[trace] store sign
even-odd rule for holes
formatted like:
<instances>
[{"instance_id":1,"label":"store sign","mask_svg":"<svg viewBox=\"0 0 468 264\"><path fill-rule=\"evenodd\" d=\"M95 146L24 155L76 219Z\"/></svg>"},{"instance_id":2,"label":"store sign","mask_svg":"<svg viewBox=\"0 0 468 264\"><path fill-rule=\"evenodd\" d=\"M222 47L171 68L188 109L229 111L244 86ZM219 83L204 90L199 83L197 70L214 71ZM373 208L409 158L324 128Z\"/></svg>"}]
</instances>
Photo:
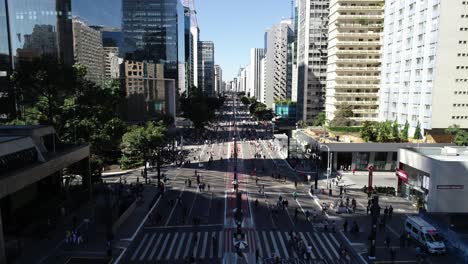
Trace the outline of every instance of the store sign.
<instances>
[{"instance_id":1,"label":"store sign","mask_svg":"<svg viewBox=\"0 0 468 264\"><path fill-rule=\"evenodd\" d=\"M437 185L437 189L464 189L464 185Z\"/></svg>"},{"instance_id":2,"label":"store sign","mask_svg":"<svg viewBox=\"0 0 468 264\"><path fill-rule=\"evenodd\" d=\"M430 178L428 176L424 175L423 177L422 186L424 189L429 190Z\"/></svg>"},{"instance_id":3,"label":"store sign","mask_svg":"<svg viewBox=\"0 0 468 264\"><path fill-rule=\"evenodd\" d=\"M405 171L398 169L396 169L396 176L402 180L403 182L408 183L408 175Z\"/></svg>"}]
</instances>

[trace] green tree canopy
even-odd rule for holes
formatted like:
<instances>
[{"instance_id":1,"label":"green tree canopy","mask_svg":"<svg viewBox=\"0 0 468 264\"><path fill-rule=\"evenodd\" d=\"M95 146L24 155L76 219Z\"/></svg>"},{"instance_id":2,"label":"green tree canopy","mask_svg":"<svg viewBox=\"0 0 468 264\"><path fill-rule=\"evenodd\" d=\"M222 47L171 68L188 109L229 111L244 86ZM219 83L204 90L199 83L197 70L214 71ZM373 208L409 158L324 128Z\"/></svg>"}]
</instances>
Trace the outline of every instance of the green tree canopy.
<instances>
[{"instance_id":1,"label":"green tree canopy","mask_svg":"<svg viewBox=\"0 0 468 264\"><path fill-rule=\"evenodd\" d=\"M408 121L406 121L404 126L400 134L400 137L402 141L407 141L408 139L409 128L409 124Z\"/></svg>"},{"instance_id":2,"label":"green tree canopy","mask_svg":"<svg viewBox=\"0 0 468 264\"><path fill-rule=\"evenodd\" d=\"M422 139L422 135L421 130L420 123L419 120L415 129L415 131L413 137L415 139Z\"/></svg>"},{"instance_id":3,"label":"green tree canopy","mask_svg":"<svg viewBox=\"0 0 468 264\"><path fill-rule=\"evenodd\" d=\"M344 103L336 106L337 110L334 119L331 121L331 125L335 127L344 126L351 126L356 125L356 122L350 118L353 116L352 106Z\"/></svg>"},{"instance_id":4,"label":"green tree canopy","mask_svg":"<svg viewBox=\"0 0 468 264\"><path fill-rule=\"evenodd\" d=\"M323 126L325 124L326 118L325 112L320 112L315 118L313 122L313 125L316 126Z\"/></svg>"},{"instance_id":5,"label":"green tree canopy","mask_svg":"<svg viewBox=\"0 0 468 264\"><path fill-rule=\"evenodd\" d=\"M460 128L459 125L453 125L451 126L445 130L446 133L452 135L453 143L454 143L459 146L468 146L468 133L467 131Z\"/></svg>"}]
</instances>

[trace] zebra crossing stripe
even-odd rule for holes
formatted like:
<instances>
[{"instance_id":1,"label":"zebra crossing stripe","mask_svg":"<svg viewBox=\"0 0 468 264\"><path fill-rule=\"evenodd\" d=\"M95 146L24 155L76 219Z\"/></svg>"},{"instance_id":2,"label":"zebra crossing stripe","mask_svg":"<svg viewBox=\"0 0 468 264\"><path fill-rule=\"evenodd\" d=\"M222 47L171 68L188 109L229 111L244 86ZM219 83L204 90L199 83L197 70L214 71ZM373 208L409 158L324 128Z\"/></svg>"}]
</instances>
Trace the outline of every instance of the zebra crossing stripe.
<instances>
[{"instance_id":1,"label":"zebra crossing stripe","mask_svg":"<svg viewBox=\"0 0 468 264\"><path fill-rule=\"evenodd\" d=\"M154 255L155 254L159 244L161 241L164 235L162 234L160 234L157 241L156 242L151 253L149 257L150 262L151 261Z\"/></svg>"},{"instance_id":2,"label":"zebra crossing stripe","mask_svg":"<svg viewBox=\"0 0 468 264\"><path fill-rule=\"evenodd\" d=\"M255 231L257 238L255 239L257 247L257 248L259 251L260 256L263 257L267 257L265 256L264 256L262 248L260 244L260 240L259 240L260 238L257 231L256 233Z\"/></svg>"},{"instance_id":3,"label":"zebra crossing stripe","mask_svg":"<svg viewBox=\"0 0 468 264\"><path fill-rule=\"evenodd\" d=\"M289 256L288 251L285 246L283 239L283 235L282 237L281 232L277 231L277 234L280 239L279 240L285 254L286 258L290 259L289 258Z\"/></svg>"},{"instance_id":4,"label":"zebra crossing stripe","mask_svg":"<svg viewBox=\"0 0 468 264\"><path fill-rule=\"evenodd\" d=\"M190 248L191 240L192 242L193 233L190 233L188 238L187 243L185 246L186 246L183 257L185 259L188 255L188 253Z\"/></svg>"},{"instance_id":5,"label":"zebra crossing stripe","mask_svg":"<svg viewBox=\"0 0 468 264\"><path fill-rule=\"evenodd\" d=\"M302 232L300 232L299 235L300 235L302 240L304 241L305 245L309 245L309 246L313 247L313 242L308 242L308 241ZM311 251L312 259L316 259L316 257L314 253L312 252L314 251Z\"/></svg>"},{"instance_id":6,"label":"zebra crossing stripe","mask_svg":"<svg viewBox=\"0 0 468 264\"><path fill-rule=\"evenodd\" d=\"M205 256L207 243L205 242L207 242L208 232L205 232L203 241L202 248L201 258L204 258Z\"/></svg>"},{"instance_id":7,"label":"zebra crossing stripe","mask_svg":"<svg viewBox=\"0 0 468 264\"><path fill-rule=\"evenodd\" d=\"M217 236L216 235L216 233L217 232L213 231L211 236L210 239L211 243L210 252L210 258L213 258L215 246L214 248L213 240L213 237Z\"/></svg>"},{"instance_id":8,"label":"zebra crossing stripe","mask_svg":"<svg viewBox=\"0 0 468 264\"><path fill-rule=\"evenodd\" d=\"M287 241L289 234L286 232L284 232L284 237L286 237L286 241ZM294 250L292 251L294 258L297 258L298 257L295 251Z\"/></svg>"},{"instance_id":9,"label":"zebra crossing stripe","mask_svg":"<svg viewBox=\"0 0 468 264\"><path fill-rule=\"evenodd\" d=\"M264 231L260 231L262 232L263 240L264 238L264 243L266 246L267 251L266 254L271 254L271 251L269 246L267 237L266 236ZM266 257L268 256L263 256Z\"/></svg>"},{"instance_id":10,"label":"zebra crossing stripe","mask_svg":"<svg viewBox=\"0 0 468 264\"><path fill-rule=\"evenodd\" d=\"M270 236L272 240L276 255L279 256L280 252L279 254L279 250L277 246L276 239L275 241L273 233L274 232L270 231Z\"/></svg>"},{"instance_id":11,"label":"zebra crossing stripe","mask_svg":"<svg viewBox=\"0 0 468 264\"><path fill-rule=\"evenodd\" d=\"M336 239L334 235L335 234L330 234L330 236L337 247L340 247L340 244Z\"/></svg>"},{"instance_id":12,"label":"zebra crossing stripe","mask_svg":"<svg viewBox=\"0 0 468 264\"><path fill-rule=\"evenodd\" d=\"M329 259L332 259L332 256L331 255L324 245L320 238L317 234L318 233L314 233L314 235L316 238L316 239L324 250Z\"/></svg>"},{"instance_id":13,"label":"zebra crossing stripe","mask_svg":"<svg viewBox=\"0 0 468 264\"><path fill-rule=\"evenodd\" d=\"M196 235L196 239L197 237L195 244L194 243L193 253L193 257L196 257L197 255L197 251L199 243L201 239L201 232L198 232Z\"/></svg>"},{"instance_id":14,"label":"zebra crossing stripe","mask_svg":"<svg viewBox=\"0 0 468 264\"><path fill-rule=\"evenodd\" d=\"M170 254L171 255L175 244L177 240L177 236L178 238L179 233L176 233L173 239L172 238L172 242L170 246L169 251L166 257L166 261L167 260L170 258Z\"/></svg>"},{"instance_id":15,"label":"zebra crossing stripe","mask_svg":"<svg viewBox=\"0 0 468 264\"><path fill-rule=\"evenodd\" d=\"M339 258L339 256L336 250L335 249L335 248L331 243L326 234L326 233L323 235L325 239L325 241L330 247L332 251L336 257L337 258Z\"/></svg>"},{"instance_id":16,"label":"zebra crossing stripe","mask_svg":"<svg viewBox=\"0 0 468 264\"><path fill-rule=\"evenodd\" d=\"M165 249L168 241L171 235L171 233L168 233L168 234L165 239L163 244L157 257L157 260L160 260Z\"/></svg>"},{"instance_id":17,"label":"zebra crossing stripe","mask_svg":"<svg viewBox=\"0 0 468 264\"><path fill-rule=\"evenodd\" d=\"M313 247L318 254L319 254L320 258L324 259L324 256L323 255L317 246L312 237L309 233L306 233L307 236L310 240L310 242Z\"/></svg>"},{"instance_id":18,"label":"zebra crossing stripe","mask_svg":"<svg viewBox=\"0 0 468 264\"><path fill-rule=\"evenodd\" d=\"M139 245L133 255L132 254L131 260L134 261L140 250L146 240L148 236L148 234L145 234L142 240L141 240Z\"/></svg>"},{"instance_id":19,"label":"zebra crossing stripe","mask_svg":"<svg viewBox=\"0 0 468 264\"><path fill-rule=\"evenodd\" d=\"M224 239L223 235L223 231L219 231L218 248L218 252L217 256L222 256L223 246L223 239Z\"/></svg>"},{"instance_id":20,"label":"zebra crossing stripe","mask_svg":"<svg viewBox=\"0 0 468 264\"><path fill-rule=\"evenodd\" d=\"M182 235L177 249L175 255L175 259L178 259L179 257L180 252L183 244L186 233L182 233Z\"/></svg>"},{"instance_id":21,"label":"zebra crossing stripe","mask_svg":"<svg viewBox=\"0 0 468 264\"><path fill-rule=\"evenodd\" d=\"M147 253L152 243L152 241L153 241L156 234L155 232L151 237L144 251L140 257L139 259L141 262L144 258L144 257Z\"/></svg>"}]
</instances>

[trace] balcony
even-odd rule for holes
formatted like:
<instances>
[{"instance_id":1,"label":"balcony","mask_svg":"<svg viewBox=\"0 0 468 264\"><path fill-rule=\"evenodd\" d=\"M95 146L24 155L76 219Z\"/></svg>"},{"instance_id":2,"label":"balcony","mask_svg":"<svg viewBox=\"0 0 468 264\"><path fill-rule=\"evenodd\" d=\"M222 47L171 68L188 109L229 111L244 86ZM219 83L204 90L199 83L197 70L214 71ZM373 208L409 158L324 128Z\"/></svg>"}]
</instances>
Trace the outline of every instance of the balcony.
<instances>
[{"instance_id":1,"label":"balcony","mask_svg":"<svg viewBox=\"0 0 468 264\"><path fill-rule=\"evenodd\" d=\"M359 63L376 64L381 63L381 59L365 58L346 59L344 59L338 58L336 61L336 63L346 63L355 64Z\"/></svg>"},{"instance_id":2,"label":"balcony","mask_svg":"<svg viewBox=\"0 0 468 264\"><path fill-rule=\"evenodd\" d=\"M358 114L378 114L379 112L379 110L377 109L352 109L353 113Z\"/></svg>"},{"instance_id":3,"label":"balcony","mask_svg":"<svg viewBox=\"0 0 468 264\"><path fill-rule=\"evenodd\" d=\"M375 71L380 72L381 68L379 67L338 67L334 70L337 72L348 72L365 71Z\"/></svg>"},{"instance_id":4,"label":"balcony","mask_svg":"<svg viewBox=\"0 0 468 264\"><path fill-rule=\"evenodd\" d=\"M338 76L334 79L337 81L348 81L346 80L353 81L378 81L380 80L380 76L359 76L353 75L355 76Z\"/></svg>"},{"instance_id":5,"label":"balcony","mask_svg":"<svg viewBox=\"0 0 468 264\"><path fill-rule=\"evenodd\" d=\"M358 32L346 33L342 32L344 33L337 33L337 37L339 38L344 37L364 38L365 37L380 37L381 34L376 32Z\"/></svg>"},{"instance_id":6,"label":"balcony","mask_svg":"<svg viewBox=\"0 0 468 264\"><path fill-rule=\"evenodd\" d=\"M367 14L369 15L339 15L337 18L337 20L382 20L384 19L384 15L383 14L375 15Z\"/></svg>"},{"instance_id":7,"label":"balcony","mask_svg":"<svg viewBox=\"0 0 468 264\"><path fill-rule=\"evenodd\" d=\"M368 54L373 55L377 55L381 53L380 50L338 50L337 49L336 54L340 55L347 54L356 54L363 55Z\"/></svg>"},{"instance_id":8,"label":"balcony","mask_svg":"<svg viewBox=\"0 0 468 264\"><path fill-rule=\"evenodd\" d=\"M355 101L341 100L341 104L342 103L346 103L350 105L363 105L376 106L378 105L378 101ZM340 101L340 100L336 100L339 101Z\"/></svg>"},{"instance_id":9,"label":"balcony","mask_svg":"<svg viewBox=\"0 0 468 264\"><path fill-rule=\"evenodd\" d=\"M383 24L375 23L364 24L356 23L337 23L334 25L338 28L343 29L349 28L350 29L365 29L363 28L370 29L374 29L372 28L378 29L383 28Z\"/></svg>"},{"instance_id":10,"label":"balcony","mask_svg":"<svg viewBox=\"0 0 468 264\"><path fill-rule=\"evenodd\" d=\"M383 6L349 6L339 5L337 9L339 11L383 11Z\"/></svg>"},{"instance_id":11,"label":"balcony","mask_svg":"<svg viewBox=\"0 0 468 264\"><path fill-rule=\"evenodd\" d=\"M380 85L378 84L344 84L338 83L335 85L335 89L379 89Z\"/></svg>"},{"instance_id":12,"label":"balcony","mask_svg":"<svg viewBox=\"0 0 468 264\"><path fill-rule=\"evenodd\" d=\"M365 46L380 47L381 45L380 41L347 41L339 40L341 41L337 41L336 46L340 47L341 46L348 46L352 47L357 46Z\"/></svg>"},{"instance_id":13,"label":"balcony","mask_svg":"<svg viewBox=\"0 0 468 264\"><path fill-rule=\"evenodd\" d=\"M345 96L351 97L349 96L356 97L362 97L373 98L377 98L378 96L378 92L373 93L369 93L353 92L336 92L335 95L335 97L347 97Z\"/></svg>"}]
</instances>

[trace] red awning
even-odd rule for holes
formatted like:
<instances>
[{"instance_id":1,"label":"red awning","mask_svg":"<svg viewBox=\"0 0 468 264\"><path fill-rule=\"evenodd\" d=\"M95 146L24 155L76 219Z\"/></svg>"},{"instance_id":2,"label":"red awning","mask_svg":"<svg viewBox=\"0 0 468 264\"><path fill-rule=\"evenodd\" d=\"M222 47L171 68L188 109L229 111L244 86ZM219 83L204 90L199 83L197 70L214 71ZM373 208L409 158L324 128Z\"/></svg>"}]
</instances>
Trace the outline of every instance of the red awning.
<instances>
[{"instance_id":1,"label":"red awning","mask_svg":"<svg viewBox=\"0 0 468 264\"><path fill-rule=\"evenodd\" d=\"M403 182L408 183L408 175L405 171L398 169L396 169L396 176L402 180Z\"/></svg>"}]
</instances>

